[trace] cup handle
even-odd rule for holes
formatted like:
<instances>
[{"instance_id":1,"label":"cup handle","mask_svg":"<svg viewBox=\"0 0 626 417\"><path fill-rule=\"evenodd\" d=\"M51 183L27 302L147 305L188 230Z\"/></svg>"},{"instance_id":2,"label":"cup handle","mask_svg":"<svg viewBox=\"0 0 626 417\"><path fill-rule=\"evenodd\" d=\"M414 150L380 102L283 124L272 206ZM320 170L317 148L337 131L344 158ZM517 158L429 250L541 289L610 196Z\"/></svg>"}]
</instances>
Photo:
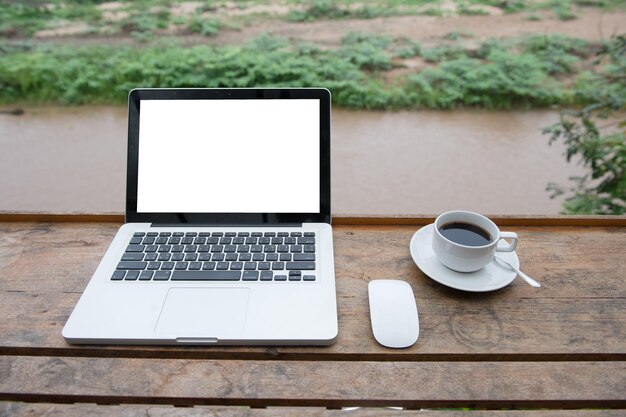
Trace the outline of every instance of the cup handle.
<instances>
[{"instance_id":1,"label":"cup handle","mask_svg":"<svg viewBox=\"0 0 626 417\"><path fill-rule=\"evenodd\" d=\"M500 239L497 244L496 251L499 252L513 252L515 249L518 241L518 237L516 233L512 232L500 232ZM506 242L504 239L511 239L511 243Z\"/></svg>"}]
</instances>

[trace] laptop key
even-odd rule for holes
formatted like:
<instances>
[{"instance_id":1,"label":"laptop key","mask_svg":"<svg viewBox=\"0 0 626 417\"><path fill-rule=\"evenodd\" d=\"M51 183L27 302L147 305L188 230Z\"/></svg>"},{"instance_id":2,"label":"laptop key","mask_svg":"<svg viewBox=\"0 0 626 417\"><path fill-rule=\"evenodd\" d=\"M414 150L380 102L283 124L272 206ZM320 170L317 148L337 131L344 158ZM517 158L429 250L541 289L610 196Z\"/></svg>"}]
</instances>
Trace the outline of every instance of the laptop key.
<instances>
[{"instance_id":1,"label":"laptop key","mask_svg":"<svg viewBox=\"0 0 626 417\"><path fill-rule=\"evenodd\" d=\"M254 253L252 257L252 261L264 261L265 259L265 255L262 253Z\"/></svg>"},{"instance_id":2,"label":"laptop key","mask_svg":"<svg viewBox=\"0 0 626 417\"><path fill-rule=\"evenodd\" d=\"M291 261L292 259L292 254L288 253L281 253L280 256L280 261Z\"/></svg>"},{"instance_id":3,"label":"laptop key","mask_svg":"<svg viewBox=\"0 0 626 417\"><path fill-rule=\"evenodd\" d=\"M248 237L245 243L248 245L256 245L258 242L258 238L256 237Z\"/></svg>"},{"instance_id":4,"label":"laptop key","mask_svg":"<svg viewBox=\"0 0 626 417\"><path fill-rule=\"evenodd\" d=\"M211 233L209 232L200 232L199 235L201 237L210 237L211 235Z\"/></svg>"},{"instance_id":5,"label":"laptop key","mask_svg":"<svg viewBox=\"0 0 626 417\"><path fill-rule=\"evenodd\" d=\"M274 281L287 281L287 275L282 275L282 274L280 275L275 275L274 277Z\"/></svg>"},{"instance_id":6,"label":"laptop key","mask_svg":"<svg viewBox=\"0 0 626 417\"><path fill-rule=\"evenodd\" d=\"M184 250L184 246L182 245L180 245L176 244L178 245L173 245L171 248L171 252L175 253L180 252L182 252Z\"/></svg>"},{"instance_id":7,"label":"laptop key","mask_svg":"<svg viewBox=\"0 0 626 417\"><path fill-rule=\"evenodd\" d=\"M181 244L188 245L193 243L193 238L189 237L185 237L181 239Z\"/></svg>"},{"instance_id":8,"label":"laptop key","mask_svg":"<svg viewBox=\"0 0 626 417\"><path fill-rule=\"evenodd\" d=\"M169 237L171 236L171 232L160 232L159 235L161 237Z\"/></svg>"},{"instance_id":9,"label":"laptop key","mask_svg":"<svg viewBox=\"0 0 626 417\"><path fill-rule=\"evenodd\" d=\"M129 253L125 253L122 257L122 261L143 261L144 253L131 252Z\"/></svg>"},{"instance_id":10,"label":"laptop key","mask_svg":"<svg viewBox=\"0 0 626 417\"><path fill-rule=\"evenodd\" d=\"M135 270L136 271L129 271L126 273L125 280L137 280L138 277L140 272Z\"/></svg>"},{"instance_id":11,"label":"laptop key","mask_svg":"<svg viewBox=\"0 0 626 417\"><path fill-rule=\"evenodd\" d=\"M202 265L202 270L214 270L216 265L216 262L211 261L209 262L204 262L203 267Z\"/></svg>"},{"instance_id":12,"label":"laptop key","mask_svg":"<svg viewBox=\"0 0 626 417\"><path fill-rule=\"evenodd\" d=\"M272 269L275 270L284 270L285 265L284 262L274 262L272 265Z\"/></svg>"},{"instance_id":13,"label":"laptop key","mask_svg":"<svg viewBox=\"0 0 626 417\"><path fill-rule=\"evenodd\" d=\"M205 253L209 252L210 248L210 246L208 245L199 245L197 251L200 253Z\"/></svg>"},{"instance_id":14,"label":"laptop key","mask_svg":"<svg viewBox=\"0 0 626 417\"><path fill-rule=\"evenodd\" d=\"M147 267L148 270L158 270L160 268L161 264L160 262L150 262Z\"/></svg>"},{"instance_id":15,"label":"laptop key","mask_svg":"<svg viewBox=\"0 0 626 417\"><path fill-rule=\"evenodd\" d=\"M246 237L250 236L250 233L248 232L240 232L236 235L239 237Z\"/></svg>"},{"instance_id":16,"label":"laptop key","mask_svg":"<svg viewBox=\"0 0 626 417\"><path fill-rule=\"evenodd\" d=\"M289 238L285 238L284 243L286 245L293 245L297 243L297 239L294 237L287 237Z\"/></svg>"},{"instance_id":17,"label":"laptop key","mask_svg":"<svg viewBox=\"0 0 626 417\"><path fill-rule=\"evenodd\" d=\"M229 262L218 262L216 266L216 270L228 270L229 268Z\"/></svg>"},{"instance_id":18,"label":"laptop key","mask_svg":"<svg viewBox=\"0 0 626 417\"><path fill-rule=\"evenodd\" d=\"M167 253L162 253L158 255L158 261L169 261L171 257L171 254Z\"/></svg>"},{"instance_id":19,"label":"laptop key","mask_svg":"<svg viewBox=\"0 0 626 417\"><path fill-rule=\"evenodd\" d=\"M289 233L285 232L278 232L277 235L279 237L288 237L289 235Z\"/></svg>"},{"instance_id":20,"label":"laptop key","mask_svg":"<svg viewBox=\"0 0 626 417\"><path fill-rule=\"evenodd\" d=\"M224 235L224 233L222 232L213 232L212 235L212 237L223 237Z\"/></svg>"},{"instance_id":21,"label":"laptop key","mask_svg":"<svg viewBox=\"0 0 626 417\"><path fill-rule=\"evenodd\" d=\"M182 253L174 253L172 256L171 260L176 262L185 260L184 259L184 254Z\"/></svg>"},{"instance_id":22,"label":"laptop key","mask_svg":"<svg viewBox=\"0 0 626 417\"><path fill-rule=\"evenodd\" d=\"M315 246L313 245L305 245L304 248L304 252L307 253L314 253L315 251Z\"/></svg>"},{"instance_id":23,"label":"laptop key","mask_svg":"<svg viewBox=\"0 0 626 417\"><path fill-rule=\"evenodd\" d=\"M259 272L257 271L244 271L243 274L243 281L257 281L259 277Z\"/></svg>"},{"instance_id":24,"label":"laptop key","mask_svg":"<svg viewBox=\"0 0 626 417\"><path fill-rule=\"evenodd\" d=\"M156 253L147 253L144 259L146 261L156 261L158 256L158 254Z\"/></svg>"},{"instance_id":25,"label":"laptop key","mask_svg":"<svg viewBox=\"0 0 626 417\"><path fill-rule=\"evenodd\" d=\"M136 232L132 235L135 237L141 237L145 236L145 233L143 232Z\"/></svg>"},{"instance_id":26,"label":"laptop key","mask_svg":"<svg viewBox=\"0 0 626 417\"><path fill-rule=\"evenodd\" d=\"M155 243L155 238L153 237L148 237L144 238L142 243L145 245L151 244L150 245Z\"/></svg>"},{"instance_id":27,"label":"laptop key","mask_svg":"<svg viewBox=\"0 0 626 417\"><path fill-rule=\"evenodd\" d=\"M182 232L176 232L172 233L172 236L176 237L180 237L184 236L184 233Z\"/></svg>"},{"instance_id":28,"label":"laptop key","mask_svg":"<svg viewBox=\"0 0 626 417\"><path fill-rule=\"evenodd\" d=\"M236 237L232 239L232 244L237 245L241 245L245 243L245 238L241 237Z\"/></svg>"},{"instance_id":29,"label":"laptop key","mask_svg":"<svg viewBox=\"0 0 626 417\"><path fill-rule=\"evenodd\" d=\"M291 232L290 235L292 237L301 237L302 235L302 233L300 232Z\"/></svg>"},{"instance_id":30,"label":"laptop key","mask_svg":"<svg viewBox=\"0 0 626 417\"><path fill-rule=\"evenodd\" d=\"M177 262L175 266L175 270L186 270L188 266L188 262Z\"/></svg>"},{"instance_id":31,"label":"laptop key","mask_svg":"<svg viewBox=\"0 0 626 417\"><path fill-rule=\"evenodd\" d=\"M252 232L251 235L251 237L260 237L264 235L260 232Z\"/></svg>"},{"instance_id":32,"label":"laptop key","mask_svg":"<svg viewBox=\"0 0 626 417\"><path fill-rule=\"evenodd\" d=\"M168 240L166 237L160 237L155 240L155 244L162 245L167 244Z\"/></svg>"},{"instance_id":33,"label":"laptop key","mask_svg":"<svg viewBox=\"0 0 626 417\"><path fill-rule=\"evenodd\" d=\"M283 238L281 237L275 237L271 239L271 244L274 245L282 245L283 243Z\"/></svg>"},{"instance_id":34,"label":"laptop key","mask_svg":"<svg viewBox=\"0 0 626 417\"><path fill-rule=\"evenodd\" d=\"M236 235L236 233L234 232L226 232L225 235L227 237L235 237Z\"/></svg>"},{"instance_id":35,"label":"laptop key","mask_svg":"<svg viewBox=\"0 0 626 417\"><path fill-rule=\"evenodd\" d=\"M230 267L231 270L241 270L243 267L243 262L242 262L236 261L238 262L231 262Z\"/></svg>"},{"instance_id":36,"label":"laptop key","mask_svg":"<svg viewBox=\"0 0 626 417\"><path fill-rule=\"evenodd\" d=\"M186 245L184 251L187 253L192 252L196 252L197 250L197 245Z\"/></svg>"},{"instance_id":37,"label":"laptop key","mask_svg":"<svg viewBox=\"0 0 626 417\"><path fill-rule=\"evenodd\" d=\"M270 263L268 262L259 262L258 265L258 269L261 270L269 270L270 268Z\"/></svg>"},{"instance_id":38,"label":"laptop key","mask_svg":"<svg viewBox=\"0 0 626 417\"><path fill-rule=\"evenodd\" d=\"M301 261L299 262L287 262L286 265L286 269L289 270L314 270L315 268L315 262L309 262Z\"/></svg>"},{"instance_id":39,"label":"laptop key","mask_svg":"<svg viewBox=\"0 0 626 417\"><path fill-rule=\"evenodd\" d=\"M116 269L133 270L142 270L146 268L148 262L120 261L122 262L120 262L119 262Z\"/></svg>"},{"instance_id":40,"label":"laptop key","mask_svg":"<svg viewBox=\"0 0 626 417\"><path fill-rule=\"evenodd\" d=\"M187 253L185 256L184 260L187 261L196 261L198 256L196 253Z\"/></svg>"},{"instance_id":41,"label":"laptop key","mask_svg":"<svg viewBox=\"0 0 626 417\"><path fill-rule=\"evenodd\" d=\"M260 274L260 280L263 281L272 281L273 277L273 272L271 271L261 271Z\"/></svg>"},{"instance_id":42,"label":"laptop key","mask_svg":"<svg viewBox=\"0 0 626 417\"><path fill-rule=\"evenodd\" d=\"M313 253L297 253L293 255L293 260L296 261L315 261L315 254Z\"/></svg>"},{"instance_id":43,"label":"laptop key","mask_svg":"<svg viewBox=\"0 0 626 417\"><path fill-rule=\"evenodd\" d=\"M212 256L212 261L223 261L225 258L225 254L223 253L214 253Z\"/></svg>"},{"instance_id":44,"label":"laptop key","mask_svg":"<svg viewBox=\"0 0 626 417\"><path fill-rule=\"evenodd\" d=\"M269 244L271 243L271 239L268 237L262 237L258 239L258 244L263 245Z\"/></svg>"},{"instance_id":45,"label":"laptop key","mask_svg":"<svg viewBox=\"0 0 626 417\"><path fill-rule=\"evenodd\" d=\"M231 245L229 244L224 246L224 252L227 253L231 253L236 251L236 247L235 245Z\"/></svg>"},{"instance_id":46,"label":"laptop key","mask_svg":"<svg viewBox=\"0 0 626 417\"><path fill-rule=\"evenodd\" d=\"M289 252L289 246L285 245L279 245L276 247L276 251L280 253L285 253Z\"/></svg>"},{"instance_id":47,"label":"laptop key","mask_svg":"<svg viewBox=\"0 0 626 417\"><path fill-rule=\"evenodd\" d=\"M315 243L315 238L309 237L302 237L297 239L297 244L300 245L314 245Z\"/></svg>"},{"instance_id":48,"label":"laptop key","mask_svg":"<svg viewBox=\"0 0 626 417\"><path fill-rule=\"evenodd\" d=\"M171 281L239 281L241 278L241 271L229 271L207 270L203 270L201 271L174 271L171 277Z\"/></svg>"},{"instance_id":49,"label":"laptop key","mask_svg":"<svg viewBox=\"0 0 626 417\"><path fill-rule=\"evenodd\" d=\"M126 271L124 270L115 270L112 275L111 280L123 280L126 273Z\"/></svg>"},{"instance_id":50,"label":"laptop key","mask_svg":"<svg viewBox=\"0 0 626 417\"><path fill-rule=\"evenodd\" d=\"M256 270L256 262L245 262L244 267L245 270Z\"/></svg>"},{"instance_id":51,"label":"laptop key","mask_svg":"<svg viewBox=\"0 0 626 417\"><path fill-rule=\"evenodd\" d=\"M262 252L263 247L261 246L263 245L253 245L251 246L250 247L250 252L253 253L258 253Z\"/></svg>"},{"instance_id":52,"label":"laptop key","mask_svg":"<svg viewBox=\"0 0 626 417\"><path fill-rule=\"evenodd\" d=\"M228 245L232 244L232 238L230 237L225 237L221 238L219 243L223 245Z\"/></svg>"},{"instance_id":53,"label":"laptop key","mask_svg":"<svg viewBox=\"0 0 626 417\"><path fill-rule=\"evenodd\" d=\"M153 277L153 280L156 281L165 281L169 280L171 273L171 271L166 271L160 270L162 271L156 271Z\"/></svg>"},{"instance_id":54,"label":"laptop key","mask_svg":"<svg viewBox=\"0 0 626 417\"><path fill-rule=\"evenodd\" d=\"M144 251L147 252L156 252L158 248L158 245L155 245L151 244L146 246Z\"/></svg>"},{"instance_id":55,"label":"laptop key","mask_svg":"<svg viewBox=\"0 0 626 417\"><path fill-rule=\"evenodd\" d=\"M222 252L224 248L223 245L213 245L211 248L211 252L216 253Z\"/></svg>"},{"instance_id":56,"label":"laptop key","mask_svg":"<svg viewBox=\"0 0 626 417\"><path fill-rule=\"evenodd\" d=\"M159 245L158 252L161 253L165 253L170 252L170 251L172 248L172 246L170 245L161 245L160 247Z\"/></svg>"},{"instance_id":57,"label":"laptop key","mask_svg":"<svg viewBox=\"0 0 626 417\"><path fill-rule=\"evenodd\" d=\"M184 235L187 237L193 237L197 236L197 232L188 232Z\"/></svg>"},{"instance_id":58,"label":"laptop key","mask_svg":"<svg viewBox=\"0 0 626 417\"><path fill-rule=\"evenodd\" d=\"M242 261L250 261L252 258L252 254L248 253L241 253L239 256L239 260Z\"/></svg>"},{"instance_id":59,"label":"laptop key","mask_svg":"<svg viewBox=\"0 0 626 417\"><path fill-rule=\"evenodd\" d=\"M228 261L237 261L238 259L238 254L236 253L227 253L225 257L225 260Z\"/></svg>"},{"instance_id":60,"label":"laptop key","mask_svg":"<svg viewBox=\"0 0 626 417\"><path fill-rule=\"evenodd\" d=\"M211 255L208 253L201 253L198 258L199 261L210 261L211 259Z\"/></svg>"},{"instance_id":61,"label":"laptop key","mask_svg":"<svg viewBox=\"0 0 626 417\"><path fill-rule=\"evenodd\" d=\"M276 253L269 253L267 254L266 255L266 261L278 261L279 257L280 256Z\"/></svg>"},{"instance_id":62,"label":"laptop key","mask_svg":"<svg viewBox=\"0 0 626 417\"><path fill-rule=\"evenodd\" d=\"M265 245L264 248L264 252L267 253L271 253L276 252L276 246L274 245Z\"/></svg>"},{"instance_id":63,"label":"laptop key","mask_svg":"<svg viewBox=\"0 0 626 417\"><path fill-rule=\"evenodd\" d=\"M126 252L143 252L146 246L142 245L131 244L126 248Z\"/></svg>"},{"instance_id":64,"label":"laptop key","mask_svg":"<svg viewBox=\"0 0 626 417\"><path fill-rule=\"evenodd\" d=\"M304 237L315 237L315 233L313 232L305 232L304 235Z\"/></svg>"},{"instance_id":65,"label":"laptop key","mask_svg":"<svg viewBox=\"0 0 626 417\"><path fill-rule=\"evenodd\" d=\"M151 280L153 276L154 272L155 271L151 271L145 270L147 271L141 271L141 272L139 276L139 280Z\"/></svg>"},{"instance_id":66,"label":"laptop key","mask_svg":"<svg viewBox=\"0 0 626 417\"><path fill-rule=\"evenodd\" d=\"M189 265L189 270L200 270L202 266L202 262L191 262Z\"/></svg>"},{"instance_id":67,"label":"laptop key","mask_svg":"<svg viewBox=\"0 0 626 417\"><path fill-rule=\"evenodd\" d=\"M142 238L140 237L132 237L129 243L132 244L141 244L142 242Z\"/></svg>"},{"instance_id":68,"label":"laptop key","mask_svg":"<svg viewBox=\"0 0 626 417\"><path fill-rule=\"evenodd\" d=\"M266 237L275 237L276 235L276 233L274 232L265 232L264 235Z\"/></svg>"},{"instance_id":69,"label":"laptop key","mask_svg":"<svg viewBox=\"0 0 626 417\"><path fill-rule=\"evenodd\" d=\"M150 232L146 233L146 236L150 237L154 237L158 236L158 233L156 232Z\"/></svg>"},{"instance_id":70,"label":"laptop key","mask_svg":"<svg viewBox=\"0 0 626 417\"><path fill-rule=\"evenodd\" d=\"M175 263L173 262L163 262L161 266L161 270L170 270L174 268Z\"/></svg>"},{"instance_id":71,"label":"laptop key","mask_svg":"<svg viewBox=\"0 0 626 417\"><path fill-rule=\"evenodd\" d=\"M316 276L314 275L303 275L303 281L314 281L316 280Z\"/></svg>"},{"instance_id":72,"label":"laptop key","mask_svg":"<svg viewBox=\"0 0 626 417\"><path fill-rule=\"evenodd\" d=\"M298 253L302 252L302 246L300 245L293 245L290 247L290 251L293 253Z\"/></svg>"}]
</instances>

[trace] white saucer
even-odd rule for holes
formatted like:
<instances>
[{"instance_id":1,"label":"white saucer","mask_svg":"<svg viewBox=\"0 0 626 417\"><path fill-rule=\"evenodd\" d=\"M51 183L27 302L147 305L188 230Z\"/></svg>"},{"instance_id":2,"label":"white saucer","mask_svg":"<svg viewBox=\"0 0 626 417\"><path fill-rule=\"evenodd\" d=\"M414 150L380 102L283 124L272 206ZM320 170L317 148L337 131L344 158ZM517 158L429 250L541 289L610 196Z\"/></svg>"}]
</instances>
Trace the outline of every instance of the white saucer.
<instances>
[{"instance_id":1,"label":"white saucer","mask_svg":"<svg viewBox=\"0 0 626 417\"><path fill-rule=\"evenodd\" d=\"M455 289L473 292L484 292L497 290L510 284L516 278L516 273L506 267L492 262L476 272L462 273L451 270L442 264L433 252L431 243L434 224L430 224L418 230L413 236L410 243L410 252L414 261L423 272L432 279L442 284ZM519 259L515 252L499 252L498 256L519 268Z\"/></svg>"}]
</instances>

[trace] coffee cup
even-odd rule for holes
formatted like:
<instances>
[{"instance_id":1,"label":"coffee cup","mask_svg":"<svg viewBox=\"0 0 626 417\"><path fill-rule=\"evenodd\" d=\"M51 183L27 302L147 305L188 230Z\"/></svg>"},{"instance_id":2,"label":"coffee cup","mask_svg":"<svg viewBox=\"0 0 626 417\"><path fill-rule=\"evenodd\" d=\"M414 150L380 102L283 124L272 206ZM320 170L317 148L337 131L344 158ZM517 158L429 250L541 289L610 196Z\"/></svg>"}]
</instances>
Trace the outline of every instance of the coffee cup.
<instances>
[{"instance_id":1,"label":"coffee cup","mask_svg":"<svg viewBox=\"0 0 626 417\"><path fill-rule=\"evenodd\" d=\"M433 251L441 263L452 270L460 272L473 272L482 268L492 261L496 252L511 252L515 250L518 239L517 234L513 232L501 232L494 222L484 216L477 213L466 211L450 211L440 215L435 219L432 243ZM511 239L510 243L503 239Z\"/></svg>"}]
</instances>

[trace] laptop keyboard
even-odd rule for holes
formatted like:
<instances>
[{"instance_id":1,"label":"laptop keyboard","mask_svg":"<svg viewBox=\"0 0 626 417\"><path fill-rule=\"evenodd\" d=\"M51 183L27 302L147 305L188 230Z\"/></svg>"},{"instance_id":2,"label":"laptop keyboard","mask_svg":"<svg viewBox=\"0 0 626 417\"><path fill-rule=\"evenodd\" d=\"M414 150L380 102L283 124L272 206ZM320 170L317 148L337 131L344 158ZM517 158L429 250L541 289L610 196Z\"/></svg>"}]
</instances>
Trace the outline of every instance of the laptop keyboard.
<instances>
[{"instance_id":1,"label":"laptop keyboard","mask_svg":"<svg viewBox=\"0 0 626 417\"><path fill-rule=\"evenodd\" d=\"M316 237L314 232L146 232L135 232L121 259L111 277L112 281L317 281L313 272L316 268Z\"/></svg>"}]
</instances>

